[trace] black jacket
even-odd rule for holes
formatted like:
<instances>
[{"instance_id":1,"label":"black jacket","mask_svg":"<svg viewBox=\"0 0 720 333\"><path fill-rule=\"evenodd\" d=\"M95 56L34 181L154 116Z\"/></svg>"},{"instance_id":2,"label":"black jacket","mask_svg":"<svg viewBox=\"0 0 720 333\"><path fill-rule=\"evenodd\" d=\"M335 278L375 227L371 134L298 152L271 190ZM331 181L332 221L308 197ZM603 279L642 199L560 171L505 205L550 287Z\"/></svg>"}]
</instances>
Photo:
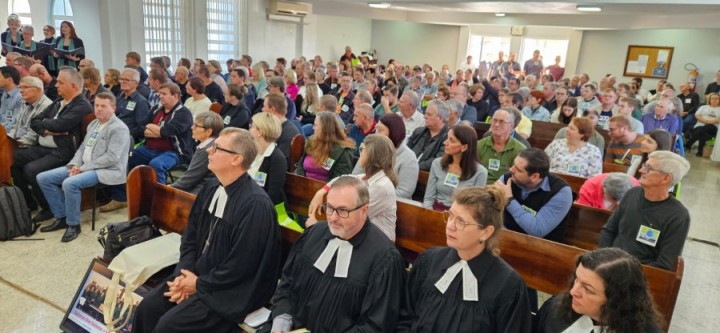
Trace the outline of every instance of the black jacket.
<instances>
[{"instance_id":1,"label":"black jacket","mask_svg":"<svg viewBox=\"0 0 720 333\"><path fill-rule=\"evenodd\" d=\"M79 145L82 141L81 129L83 118L94 110L83 94L79 94L66 105L59 114L62 99L56 100L42 112L33 118L30 125L33 131L42 137L45 130L56 133L62 133L67 132L67 135L58 135L53 137L54 142L58 148L51 153L63 160L71 161Z\"/></svg>"},{"instance_id":2,"label":"black jacket","mask_svg":"<svg viewBox=\"0 0 720 333\"><path fill-rule=\"evenodd\" d=\"M429 171L432 164L433 160L444 155L444 142L447 138L448 134L448 127L444 126L442 130L434 137L431 137L430 131L425 127L420 127L414 130L413 134L408 138L407 143L408 147L414 152L416 156L420 158L418 162L420 171Z\"/></svg>"},{"instance_id":3,"label":"black jacket","mask_svg":"<svg viewBox=\"0 0 720 333\"><path fill-rule=\"evenodd\" d=\"M174 107L168 119L161 128L160 132L161 138L170 138L174 150L181 159L181 163L186 164L190 162L195 148L191 128L193 124L193 117L190 111L182 104L178 103ZM152 123L158 111L164 110L162 104L157 104L151 111L148 119L147 124Z\"/></svg>"}]
</instances>

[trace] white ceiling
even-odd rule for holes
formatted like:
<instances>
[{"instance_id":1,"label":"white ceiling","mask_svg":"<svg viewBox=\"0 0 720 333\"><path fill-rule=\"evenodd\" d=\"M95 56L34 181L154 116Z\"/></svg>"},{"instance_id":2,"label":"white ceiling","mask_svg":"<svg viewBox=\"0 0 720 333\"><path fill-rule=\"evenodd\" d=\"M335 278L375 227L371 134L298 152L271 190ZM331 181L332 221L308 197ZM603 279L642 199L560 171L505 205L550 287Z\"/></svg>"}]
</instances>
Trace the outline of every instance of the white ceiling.
<instances>
[{"instance_id":1,"label":"white ceiling","mask_svg":"<svg viewBox=\"0 0 720 333\"><path fill-rule=\"evenodd\" d=\"M546 2L536 1L463 1L439 0L432 1L416 0L379 0L371 2L384 2L392 5L389 9L369 9L367 0L304 0L304 2L313 4L313 13L323 15L348 16L460 25L485 24L554 26L573 27L581 29L633 29L656 28L720 28L720 0L674 0L623 1L618 0ZM599 5L603 12L595 13L580 12L575 9L578 4L585 5ZM497 12L507 13L507 17L494 17Z\"/></svg>"}]
</instances>

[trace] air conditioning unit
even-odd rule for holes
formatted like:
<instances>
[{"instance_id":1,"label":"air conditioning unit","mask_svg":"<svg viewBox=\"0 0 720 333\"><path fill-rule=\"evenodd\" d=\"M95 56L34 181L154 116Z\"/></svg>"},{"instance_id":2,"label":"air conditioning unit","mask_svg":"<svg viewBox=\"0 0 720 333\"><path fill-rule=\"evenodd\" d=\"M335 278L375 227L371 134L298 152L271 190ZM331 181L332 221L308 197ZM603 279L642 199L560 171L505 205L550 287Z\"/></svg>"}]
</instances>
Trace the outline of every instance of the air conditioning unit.
<instances>
[{"instance_id":1,"label":"air conditioning unit","mask_svg":"<svg viewBox=\"0 0 720 333\"><path fill-rule=\"evenodd\" d=\"M298 2L294 2L278 0L270 0L269 15L280 15L287 16L298 17L302 18L311 13L312 5L304 3Z\"/></svg>"}]
</instances>

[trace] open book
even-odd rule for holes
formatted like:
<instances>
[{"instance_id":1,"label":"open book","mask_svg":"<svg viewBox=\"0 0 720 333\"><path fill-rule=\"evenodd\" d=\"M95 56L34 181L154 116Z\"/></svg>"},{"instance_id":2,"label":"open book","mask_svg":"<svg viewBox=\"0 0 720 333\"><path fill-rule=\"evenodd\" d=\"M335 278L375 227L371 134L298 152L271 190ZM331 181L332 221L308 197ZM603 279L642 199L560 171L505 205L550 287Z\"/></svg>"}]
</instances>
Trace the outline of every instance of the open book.
<instances>
[{"instance_id":1,"label":"open book","mask_svg":"<svg viewBox=\"0 0 720 333\"><path fill-rule=\"evenodd\" d=\"M71 50L64 50L60 48L57 48L52 51L56 52L60 57L66 58L70 55L74 56L85 55L85 51L83 47L81 47Z\"/></svg>"},{"instance_id":2,"label":"open book","mask_svg":"<svg viewBox=\"0 0 720 333\"><path fill-rule=\"evenodd\" d=\"M43 43L41 42L35 42L36 50L32 51L18 46L13 46L6 43L2 43L2 47L4 51L8 52L16 52L24 56L36 59L41 59L48 55L50 51L54 48L54 44Z\"/></svg>"}]
</instances>

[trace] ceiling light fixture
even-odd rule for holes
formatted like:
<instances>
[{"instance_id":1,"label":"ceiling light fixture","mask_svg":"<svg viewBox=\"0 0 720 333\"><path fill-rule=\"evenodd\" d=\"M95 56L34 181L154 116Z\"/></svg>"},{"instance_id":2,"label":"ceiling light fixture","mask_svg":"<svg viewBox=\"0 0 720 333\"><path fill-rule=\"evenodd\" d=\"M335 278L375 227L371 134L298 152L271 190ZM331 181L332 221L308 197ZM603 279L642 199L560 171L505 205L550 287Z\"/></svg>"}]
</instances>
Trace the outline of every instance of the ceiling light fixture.
<instances>
[{"instance_id":1,"label":"ceiling light fixture","mask_svg":"<svg viewBox=\"0 0 720 333\"><path fill-rule=\"evenodd\" d=\"M372 8L381 9L385 9L390 8L391 5L388 3L382 3L370 2L372 3L368 3L368 6Z\"/></svg>"},{"instance_id":2,"label":"ceiling light fixture","mask_svg":"<svg viewBox=\"0 0 720 333\"><path fill-rule=\"evenodd\" d=\"M506 13L502 12L498 12L500 13L495 13L495 16L498 17L505 17L506 15Z\"/></svg>"},{"instance_id":3,"label":"ceiling light fixture","mask_svg":"<svg viewBox=\"0 0 720 333\"><path fill-rule=\"evenodd\" d=\"M602 8L598 6L591 6L579 5L575 8L579 11L586 12L598 12L602 11Z\"/></svg>"}]
</instances>

